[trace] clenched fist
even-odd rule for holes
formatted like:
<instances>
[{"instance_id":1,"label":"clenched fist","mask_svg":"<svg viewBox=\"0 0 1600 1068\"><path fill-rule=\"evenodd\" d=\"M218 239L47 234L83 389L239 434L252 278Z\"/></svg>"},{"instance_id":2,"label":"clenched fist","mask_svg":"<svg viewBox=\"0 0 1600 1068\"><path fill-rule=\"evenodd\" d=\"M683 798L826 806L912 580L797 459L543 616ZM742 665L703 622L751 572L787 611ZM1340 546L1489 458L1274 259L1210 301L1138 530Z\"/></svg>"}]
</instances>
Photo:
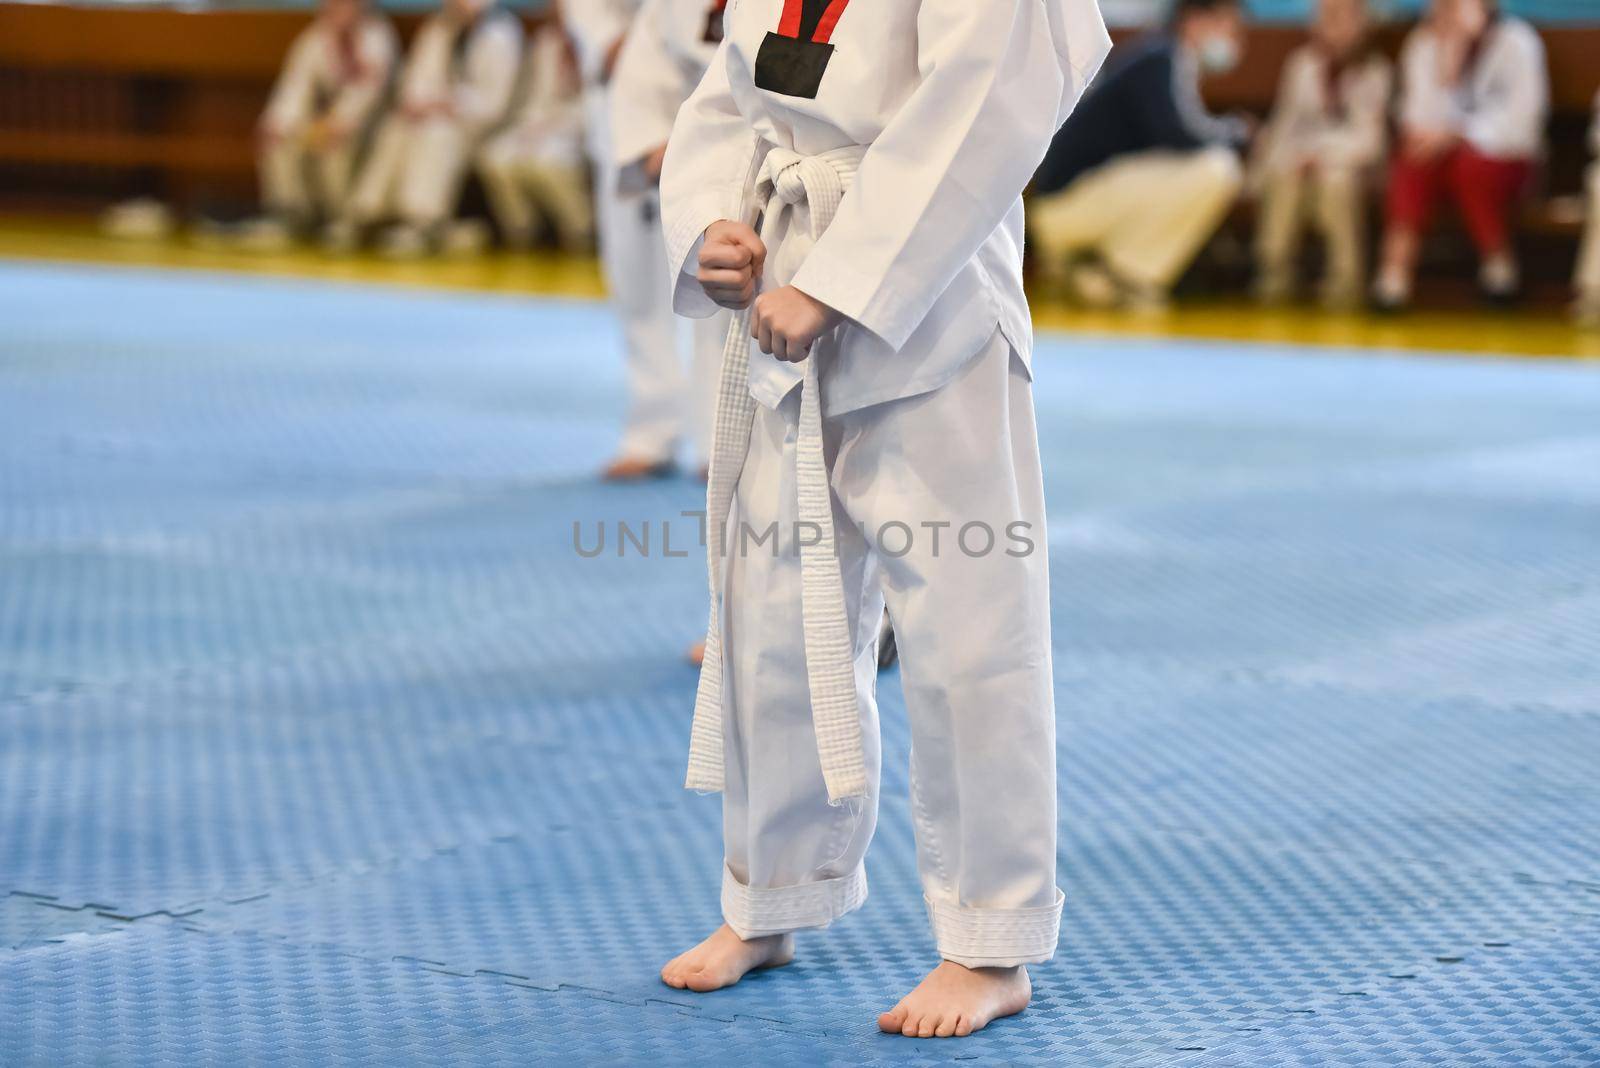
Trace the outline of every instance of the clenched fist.
<instances>
[{"instance_id":1,"label":"clenched fist","mask_svg":"<svg viewBox=\"0 0 1600 1068\"><path fill-rule=\"evenodd\" d=\"M843 316L832 308L793 286L784 286L762 294L755 299L751 317L751 332L763 351L787 362L797 362L806 358L813 343L843 320Z\"/></svg>"},{"instance_id":2,"label":"clenched fist","mask_svg":"<svg viewBox=\"0 0 1600 1068\"><path fill-rule=\"evenodd\" d=\"M714 223L706 229L700 253L697 278L708 297L723 308L737 309L748 307L755 295L764 266L766 248L754 229L742 223L723 220Z\"/></svg>"}]
</instances>

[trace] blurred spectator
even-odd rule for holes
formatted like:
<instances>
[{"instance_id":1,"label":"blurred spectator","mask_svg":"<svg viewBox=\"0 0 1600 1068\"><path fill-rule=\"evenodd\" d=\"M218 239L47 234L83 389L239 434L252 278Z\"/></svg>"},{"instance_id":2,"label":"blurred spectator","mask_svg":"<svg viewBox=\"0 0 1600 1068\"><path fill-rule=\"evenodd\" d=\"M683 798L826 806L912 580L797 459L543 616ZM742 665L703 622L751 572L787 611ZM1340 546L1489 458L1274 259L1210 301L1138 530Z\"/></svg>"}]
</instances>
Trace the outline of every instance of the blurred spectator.
<instances>
[{"instance_id":1,"label":"blurred spectator","mask_svg":"<svg viewBox=\"0 0 1600 1068\"><path fill-rule=\"evenodd\" d=\"M1591 328L1600 328L1600 158L1590 165L1587 174L1587 219L1575 280L1577 295L1575 315L1580 323ZM1600 157L1600 94L1596 96L1593 124L1590 133L1591 148Z\"/></svg>"},{"instance_id":2,"label":"blurred spectator","mask_svg":"<svg viewBox=\"0 0 1600 1068\"><path fill-rule=\"evenodd\" d=\"M398 48L396 34L388 20L361 0L323 0L319 15L294 39L258 127L258 163L263 202L269 217L253 229L252 239L264 243L280 241L339 215L349 191L356 161L391 81Z\"/></svg>"},{"instance_id":3,"label":"blurred spectator","mask_svg":"<svg viewBox=\"0 0 1600 1068\"><path fill-rule=\"evenodd\" d=\"M1373 299L1379 308L1393 310L1409 304L1421 241L1441 197L1447 193L1459 208L1480 257L1479 287L1487 298L1498 301L1513 299L1521 286L1511 229L1512 212L1528 189L1541 149L1549 96L1543 44L1530 24L1499 12L1492 0L1433 0L1427 19L1408 36L1401 55L1400 141L1389 179L1387 233Z\"/></svg>"},{"instance_id":4,"label":"blurred spectator","mask_svg":"<svg viewBox=\"0 0 1600 1068\"><path fill-rule=\"evenodd\" d=\"M594 165L594 183L600 257L611 301L623 327L630 402L616 456L603 468L602 477L613 482L659 477L674 470L684 414L678 320L672 311L672 283L668 268L656 190L624 183L612 124L613 77L631 27L645 0L569 0L561 9L562 19L576 46L583 80L590 157ZM711 12L715 0L705 0L702 18Z\"/></svg>"},{"instance_id":5,"label":"blurred spectator","mask_svg":"<svg viewBox=\"0 0 1600 1068\"><path fill-rule=\"evenodd\" d=\"M594 218L589 176L585 165L583 105L575 57L570 40L557 22L544 22L532 36L525 61L522 94L508 126L488 140L478 158L478 168L506 244L513 248L529 248L546 223L554 229L563 247L573 251L586 250L593 242Z\"/></svg>"},{"instance_id":6,"label":"blurred spectator","mask_svg":"<svg viewBox=\"0 0 1600 1068\"><path fill-rule=\"evenodd\" d=\"M346 214L329 238L335 247L353 246L362 227L396 216L401 220L386 236L383 248L392 255L424 254L438 242L443 226L453 213L463 172L482 138L505 118L517 80L522 43L522 26L515 16L496 7L493 0L446 0L441 10L424 22L412 44L401 77L396 109L380 126L371 153L362 168Z\"/></svg>"},{"instance_id":7,"label":"blurred spectator","mask_svg":"<svg viewBox=\"0 0 1600 1068\"><path fill-rule=\"evenodd\" d=\"M1311 41L1290 54L1283 71L1272 115L1258 145L1255 179L1262 193L1257 246L1259 296L1271 303L1293 296L1300 239L1306 224L1313 221L1325 240L1327 264L1320 296L1332 308L1358 305L1363 292L1365 201L1373 174L1383 155L1392 75L1390 63L1369 47L1367 0L1319 0Z\"/></svg>"},{"instance_id":8,"label":"blurred spectator","mask_svg":"<svg viewBox=\"0 0 1600 1068\"><path fill-rule=\"evenodd\" d=\"M1249 140L1251 125L1241 117L1216 117L1207 111L1198 89L1201 72L1227 72L1240 62L1244 40L1241 9L1237 0L1178 0L1170 28L1135 43L1102 72L1057 136L1038 173L1028 222L1042 268L1049 274L1068 274L1080 298L1092 304L1122 303L1147 309L1163 306L1173 284L1216 229L1239 194L1243 176L1238 153ZM1089 256L1099 262L1071 262Z\"/></svg>"}]
</instances>

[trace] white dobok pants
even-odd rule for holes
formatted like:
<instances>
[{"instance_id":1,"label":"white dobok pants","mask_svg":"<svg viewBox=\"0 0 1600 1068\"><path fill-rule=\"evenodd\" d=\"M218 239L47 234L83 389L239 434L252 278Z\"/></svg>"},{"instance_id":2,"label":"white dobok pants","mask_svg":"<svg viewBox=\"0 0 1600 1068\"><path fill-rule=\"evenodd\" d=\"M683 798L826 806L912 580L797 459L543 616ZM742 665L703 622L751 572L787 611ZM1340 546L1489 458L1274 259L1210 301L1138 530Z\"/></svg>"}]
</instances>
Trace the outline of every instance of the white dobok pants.
<instances>
[{"instance_id":1,"label":"white dobok pants","mask_svg":"<svg viewBox=\"0 0 1600 1068\"><path fill-rule=\"evenodd\" d=\"M348 211L355 221L366 225L394 215L407 224L424 227L444 222L453 215L475 136L459 122L444 116L413 123L392 115L380 125L349 202Z\"/></svg>"},{"instance_id":2,"label":"white dobok pants","mask_svg":"<svg viewBox=\"0 0 1600 1068\"><path fill-rule=\"evenodd\" d=\"M604 88L590 88L586 96L587 127L595 171L595 202L600 257L607 286L623 328L629 402L619 447L621 457L656 462L672 460L685 433L689 410L688 384L681 354L678 326L671 304L671 281L659 215L658 197L654 191L624 193L619 187L617 165L610 152L609 95Z\"/></svg>"},{"instance_id":3,"label":"white dobok pants","mask_svg":"<svg viewBox=\"0 0 1600 1068\"><path fill-rule=\"evenodd\" d=\"M1587 173L1587 215L1584 234L1575 277L1575 285L1580 295L1600 302L1600 162L1591 165Z\"/></svg>"},{"instance_id":4,"label":"white dobok pants","mask_svg":"<svg viewBox=\"0 0 1600 1068\"><path fill-rule=\"evenodd\" d=\"M258 156L258 174L265 209L272 214L303 220L316 216L332 217L342 209L350 188L357 150L352 143L321 151L314 151L301 136L291 134L265 144Z\"/></svg>"},{"instance_id":5,"label":"white dobok pants","mask_svg":"<svg viewBox=\"0 0 1600 1068\"><path fill-rule=\"evenodd\" d=\"M548 222L564 247L575 250L584 247L594 236L594 212L589 177L581 159L558 153L543 153L514 128L490 138L479 152L477 166L497 222L507 234L523 241L537 236L541 225Z\"/></svg>"},{"instance_id":6,"label":"white dobok pants","mask_svg":"<svg viewBox=\"0 0 1600 1068\"><path fill-rule=\"evenodd\" d=\"M895 626L912 738L912 803L922 886L940 954L968 966L1001 966L1049 959L1057 943L1062 897L1056 886L1056 779L1045 513L1028 372L1000 333L954 380L936 391L824 419L824 435L868 776L868 798L830 807L820 765L808 690L797 539L812 537L796 525L799 389L774 410L759 406L726 527L722 711L726 864L722 896L723 917L741 938L825 925L862 904L866 891L863 862L876 822L881 763L876 700L876 634L885 599Z\"/></svg>"},{"instance_id":7,"label":"white dobok pants","mask_svg":"<svg viewBox=\"0 0 1600 1068\"><path fill-rule=\"evenodd\" d=\"M1322 168L1308 175L1297 168L1285 168L1268 175L1263 184L1256 247L1258 266L1265 290L1275 294L1286 294L1291 287L1301 242L1307 224L1313 224L1325 240L1327 263L1322 289L1323 298L1331 302L1353 302L1364 293L1365 189L1361 172L1347 168Z\"/></svg>"},{"instance_id":8,"label":"white dobok pants","mask_svg":"<svg viewBox=\"0 0 1600 1068\"><path fill-rule=\"evenodd\" d=\"M1151 151L1116 158L1082 175L1061 190L1033 198L1028 210L1029 233L1040 254L1058 262L1080 252L1095 251L1115 274L1128 281L1163 290L1171 287L1214 233L1240 193L1243 180L1242 167L1235 153L1225 148L1207 148L1191 151Z\"/></svg>"}]
</instances>

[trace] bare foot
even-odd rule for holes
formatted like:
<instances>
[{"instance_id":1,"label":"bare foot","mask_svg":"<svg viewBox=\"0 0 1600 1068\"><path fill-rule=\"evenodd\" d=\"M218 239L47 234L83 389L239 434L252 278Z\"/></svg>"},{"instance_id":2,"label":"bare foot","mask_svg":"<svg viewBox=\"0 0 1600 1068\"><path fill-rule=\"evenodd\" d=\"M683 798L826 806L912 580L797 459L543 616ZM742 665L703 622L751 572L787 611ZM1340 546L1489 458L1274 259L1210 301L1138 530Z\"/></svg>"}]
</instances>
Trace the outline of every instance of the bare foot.
<instances>
[{"instance_id":1,"label":"bare foot","mask_svg":"<svg viewBox=\"0 0 1600 1068\"><path fill-rule=\"evenodd\" d=\"M686 653L686 659L691 666L698 667L702 666L705 658L705 643L703 640L696 642L690 646Z\"/></svg>"},{"instance_id":2,"label":"bare foot","mask_svg":"<svg viewBox=\"0 0 1600 1068\"><path fill-rule=\"evenodd\" d=\"M1021 1012L1030 1003L1031 983L1025 967L971 969L949 961L942 961L924 980L893 1009L879 1016L879 1027L883 1032L917 1038L967 1036L999 1018Z\"/></svg>"},{"instance_id":3,"label":"bare foot","mask_svg":"<svg viewBox=\"0 0 1600 1068\"><path fill-rule=\"evenodd\" d=\"M669 962L661 971L662 981L674 988L705 992L733 985L750 971L781 966L792 961L794 954L793 936L789 934L758 937L747 941L740 938L724 923L703 942Z\"/></svg>"},{"instance_id":4,"label":"bare foot","mask_svg":"<svg viewBox=\"0 0 1600 1068\"><path fill-rule=\"evenodd\" d=\"M614 482L626 482L668 477L677 469L673 460L650 460L634 457L621 457L610 462L601 472L602 480Z\"/></svg>"}]
</instances>

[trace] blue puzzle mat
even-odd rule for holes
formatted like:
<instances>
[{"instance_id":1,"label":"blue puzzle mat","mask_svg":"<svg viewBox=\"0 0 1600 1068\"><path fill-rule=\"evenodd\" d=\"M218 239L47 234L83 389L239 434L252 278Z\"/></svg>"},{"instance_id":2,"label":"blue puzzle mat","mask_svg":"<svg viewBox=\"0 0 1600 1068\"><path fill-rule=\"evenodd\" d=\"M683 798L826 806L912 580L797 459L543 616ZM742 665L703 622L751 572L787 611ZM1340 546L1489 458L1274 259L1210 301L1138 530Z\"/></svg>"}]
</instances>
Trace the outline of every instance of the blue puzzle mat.
<instances>
[{"instance_id":1,"label":"blue puzzle mat","mask_svg":"<svg viewBox=\"0 0 1600 1068\"><path fill-rule=\"evenodd\" d=\"M1586 366L1070 336L1041 340L1035 382L1051 516L1065 929L1058 959L1036 970L1033 1008L962 1043L878 1036L874 1019L934 961L916 877L906 793L907 730L896 676L882 679L886 795L862 912L801 940L797 963L705 997L661 986L655 969L717 922L718 803L680 790L694 675L680 657L704 620L701 560L660 552L663 520L692 539L703 490L690 478L613 488L592 477L616 436L623 384L616 330L599 305L172 274L0 264L0 1053L0 1064L899 1064L1588 1066L1600 1063L1600 376ZM573 538L620 523L651 528L654 552L579 556Z\"/></svg>"}]
</instances>

